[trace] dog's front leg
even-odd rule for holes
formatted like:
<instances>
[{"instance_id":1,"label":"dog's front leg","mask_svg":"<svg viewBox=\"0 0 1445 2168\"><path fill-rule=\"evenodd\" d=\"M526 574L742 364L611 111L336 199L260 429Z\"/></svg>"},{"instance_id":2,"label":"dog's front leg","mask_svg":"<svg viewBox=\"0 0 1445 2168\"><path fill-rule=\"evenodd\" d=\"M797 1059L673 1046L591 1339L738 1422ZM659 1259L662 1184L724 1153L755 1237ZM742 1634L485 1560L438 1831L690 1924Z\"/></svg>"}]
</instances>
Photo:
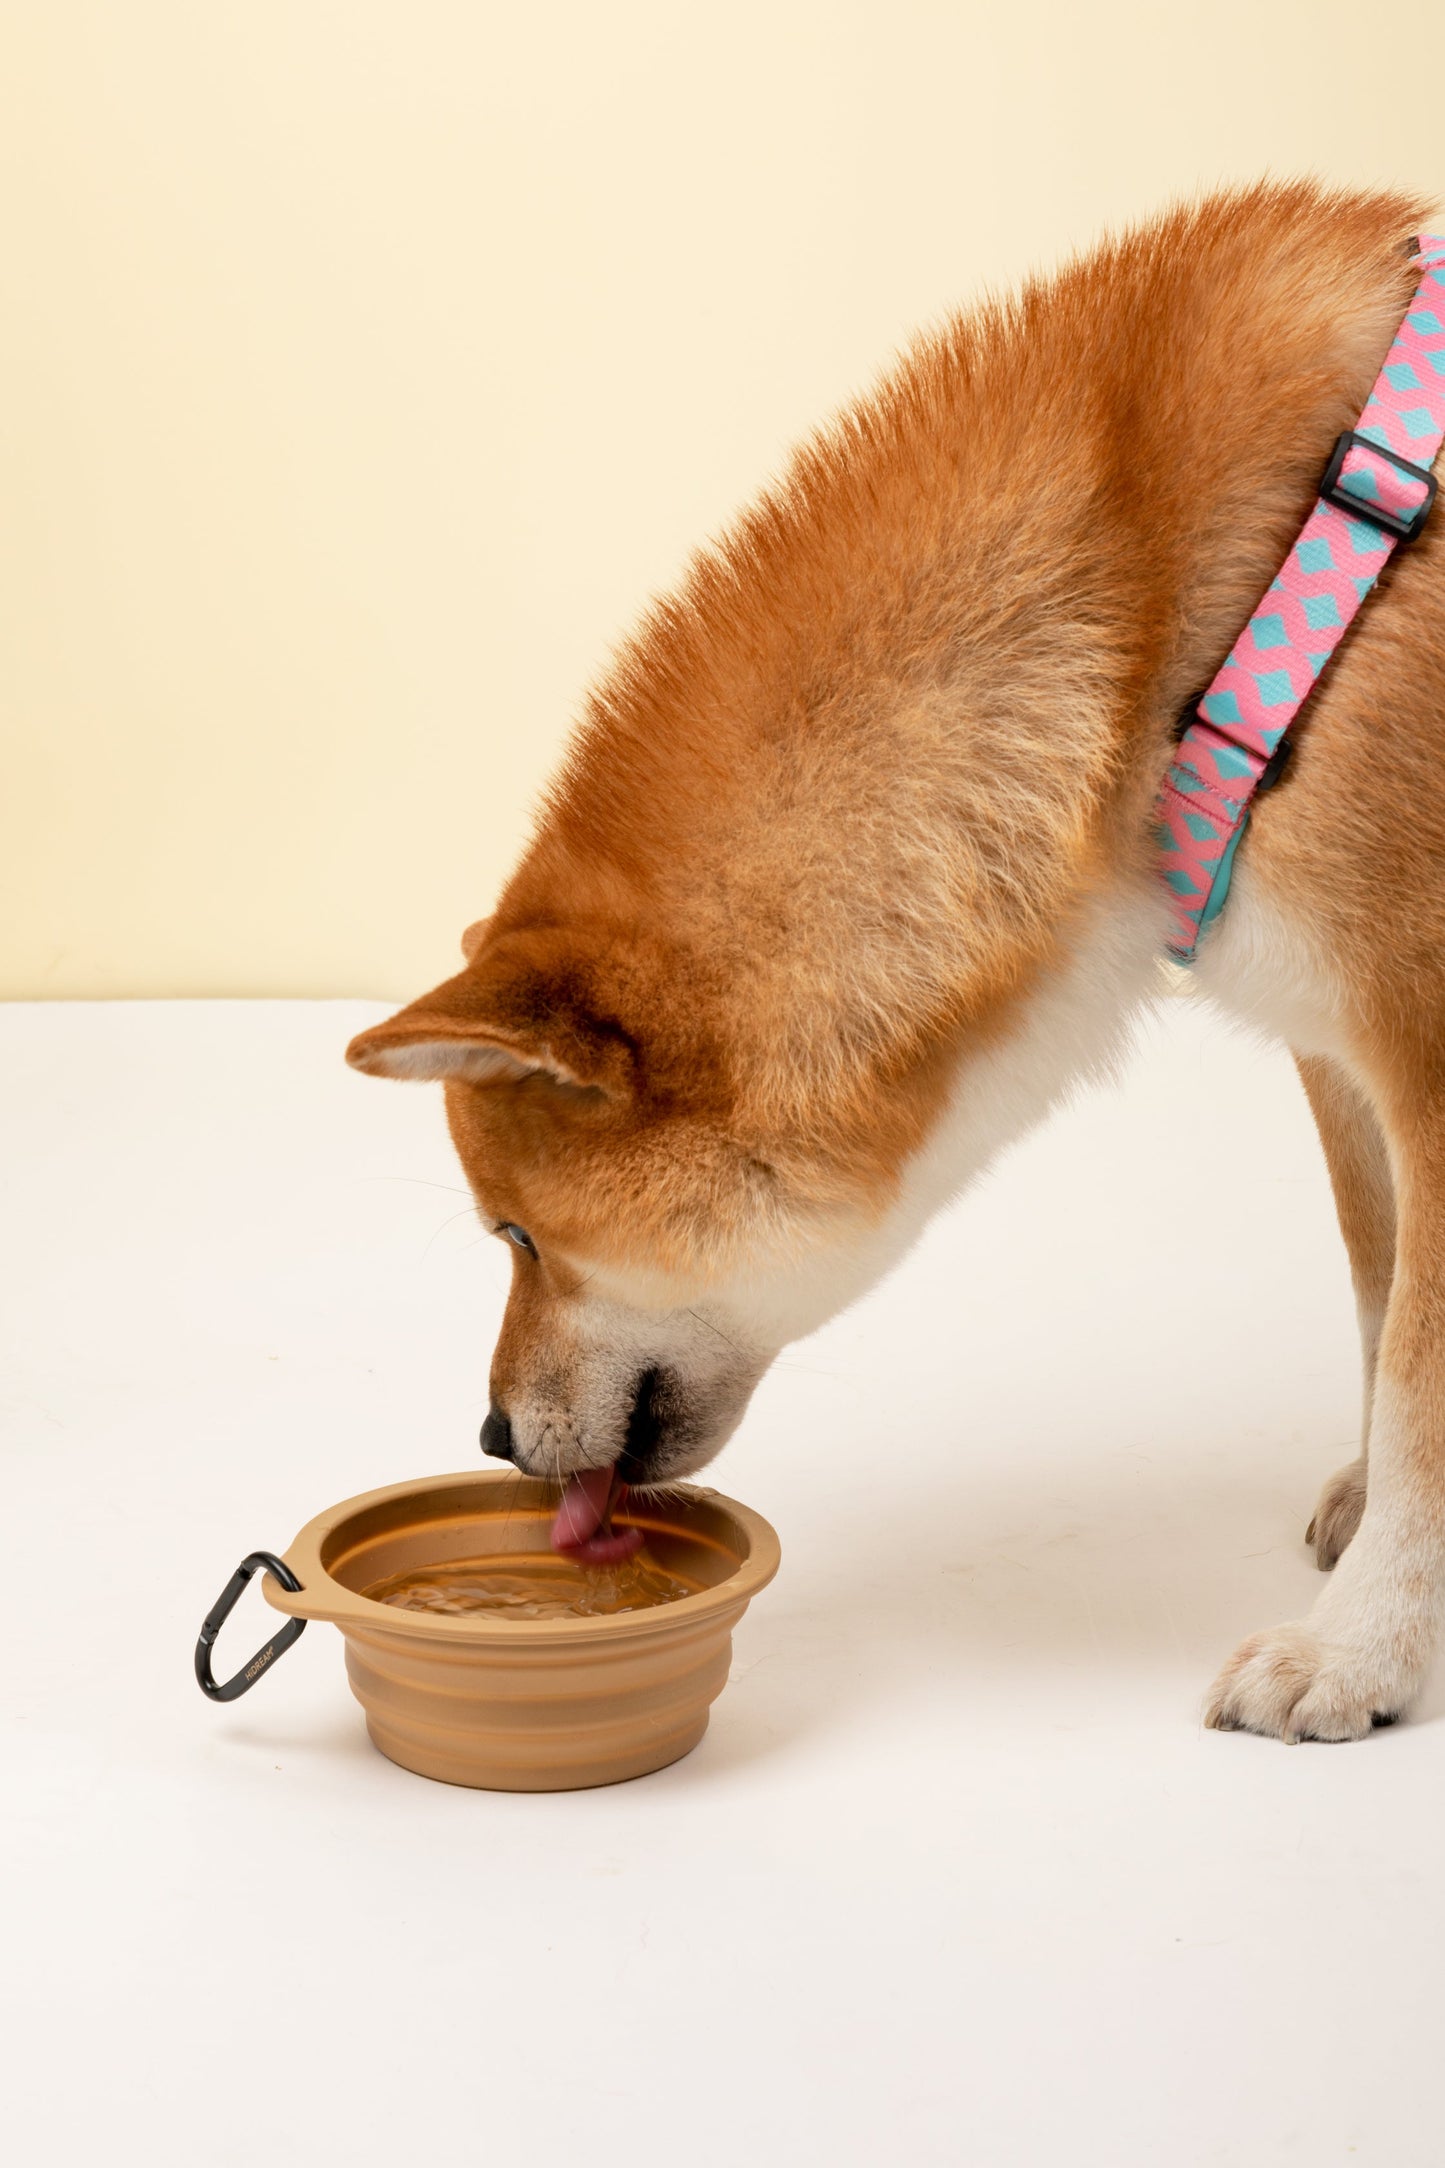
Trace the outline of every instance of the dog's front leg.
<instances>
[{"instance_id":1,"label":"dog's front leg","mask_svg":"<svg viewBox=\"0 0 1445 2168\"><path fill-rule=\"evenodd\" d=\"M1205 1720L1213 1727L1248 1729L1293 1741L1353 1739L1398 1716L1418 1688L1435 1643L1445 1588L1445 1108L1400 1126L1392 1138L1399 1182L1396 1264L1378 1362L1370 1440L1368 1493L1359 1529L1308 1616L1247 1640L1227 1664L1210 1694Z\"/></svg>"},{"instance_id":2,"label":"dog's front leg","mask_svg":"<svg viewBox=\"0 0 1445 2168\"><path fill-rule=\"evenodd\" d=\"M1395 1264L1395 1197L1387 1146L1378 1118L1364 1094L1335 1060L1297 1055L1297 1065L1322 1142L1352 1274L1361 1336L1364 1391L1360 1455L1328 1479L1305 1534L1323 1571L1333 1568L1357 1531L1363 1513L1367 1484L1367 1456L1378 1354Z\"/></svg>"}]
</instances>

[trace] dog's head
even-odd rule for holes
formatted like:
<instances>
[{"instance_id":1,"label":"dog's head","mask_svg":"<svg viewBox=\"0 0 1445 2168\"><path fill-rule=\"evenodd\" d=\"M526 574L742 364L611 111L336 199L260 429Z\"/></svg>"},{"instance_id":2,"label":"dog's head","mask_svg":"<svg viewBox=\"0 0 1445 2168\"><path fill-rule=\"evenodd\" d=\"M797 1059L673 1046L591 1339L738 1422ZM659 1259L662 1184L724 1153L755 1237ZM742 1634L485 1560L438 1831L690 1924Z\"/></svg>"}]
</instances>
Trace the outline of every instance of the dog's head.
<instances>
[{"instance_id":1,"label":"dog's head","mask_svg":"<svg viewBox=\"0 0 1445 2168\"><path fill-rule=\"evenodd\" d=\"M630 927L531 925L500 930L491 921L468 932L464 971L352 1042L346 1058L368 1074L443 1081L452 1135L485 1226L509 1246L513 1283L493 1362L484 1447L547 1479L606 1465L633 1483L668 1481L699 1469L727 1440L778 1347L821 1321L877 1272L878 1260L865 1261L868 1180L830 1168L817 1140L790 1161L737 1074L744 1049L716 1043L718 1011L696 966Z\"/></svg>"}]
</instances>

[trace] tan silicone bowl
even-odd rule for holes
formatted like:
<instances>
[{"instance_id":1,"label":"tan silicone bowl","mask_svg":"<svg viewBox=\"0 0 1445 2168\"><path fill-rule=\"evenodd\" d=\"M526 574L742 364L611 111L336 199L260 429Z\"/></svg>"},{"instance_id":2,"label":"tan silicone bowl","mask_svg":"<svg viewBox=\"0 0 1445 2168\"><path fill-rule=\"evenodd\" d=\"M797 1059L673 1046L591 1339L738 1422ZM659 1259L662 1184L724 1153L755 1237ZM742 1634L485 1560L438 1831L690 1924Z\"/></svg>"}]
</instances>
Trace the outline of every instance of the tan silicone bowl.
<instances>
[{"instance_id":1,"label":"tan silicone bowl","mask_svg":"<svg viewBox=\"0 0 1445 2168\"><path fill-rule=\"evenodd\" d=\"M557 1492L538 1481L503 1470L443 1476L377 1490L338 1504L308 1523L283 1556L302 1586L292 1593L267 1573L262 1588L271 1605L298 1618L332 1621L344 1635L348 1675L376 1747L406 1769L453 1784L524 1792L609 1784L660 1769L697 1745L730 1669L732 1628L779 1567L779 1539L760 1515L712 1491L680 1485L657 1503L632 1496L614 1524L640 1527L657 1562L702 1588L670 1603L619 1615L533 1620L503 1616L456 1617L406 1610L367 1599L360 1591L393 1574L481 1555L545 1554Z\"/></svg>"}]
</instances>

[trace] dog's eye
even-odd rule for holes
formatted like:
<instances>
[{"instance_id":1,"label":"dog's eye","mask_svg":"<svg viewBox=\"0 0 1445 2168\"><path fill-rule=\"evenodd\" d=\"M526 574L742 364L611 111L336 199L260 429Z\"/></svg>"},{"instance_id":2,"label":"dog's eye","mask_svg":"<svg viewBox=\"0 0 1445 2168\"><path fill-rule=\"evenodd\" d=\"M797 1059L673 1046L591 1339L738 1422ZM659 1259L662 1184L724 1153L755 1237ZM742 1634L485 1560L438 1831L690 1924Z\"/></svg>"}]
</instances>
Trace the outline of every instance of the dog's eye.
<instances>
[{"instance_id":1,"label":"dog's eye","mask_svg":"<svg viewBox=\"0 0 1445 2168\"><path fill-rule=\"evenodd\" d=\"M495 1231L509 1240L518 1248L536 1258L537 1252L534 1243L525 1229L515 1223L502 1223Z\"/></svg>"}]
</instances>

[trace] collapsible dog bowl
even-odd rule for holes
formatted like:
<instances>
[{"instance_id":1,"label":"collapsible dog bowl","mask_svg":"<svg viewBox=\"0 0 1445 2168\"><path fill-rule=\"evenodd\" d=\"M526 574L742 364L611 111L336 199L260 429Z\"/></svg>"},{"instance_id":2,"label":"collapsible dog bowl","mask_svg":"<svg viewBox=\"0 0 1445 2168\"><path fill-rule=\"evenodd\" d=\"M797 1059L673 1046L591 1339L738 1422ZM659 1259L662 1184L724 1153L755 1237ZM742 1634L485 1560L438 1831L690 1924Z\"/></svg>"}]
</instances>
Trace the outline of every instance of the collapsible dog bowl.
<instances>
[{"instance_id":1,"label":"collapsible dog bowl","mask_svg":"<svg viewBox=\"0 0 1445 2168\"><path fill-rule=\"evenodd\" d=\"M730 1669L732 1628L779 1567L779 1539L760 1515L712 1491L680 1485L656 1503L632 1494L615 1518L617 1528L638 1527L656 1564L696 1592L652 1607L610 1615L528 1618L488 1612L460 1616L398 1608L363 1593L392 1576L479 1557L510 1565L547 1559L557 1492L539 1481L502 1470L439 1477L371 1492L336 1505L305 1526L283 1557L250 1553L206 1620L196 1652L197 1677L211 1699L231 1699L248 1690L313 1619L333 1621L345 1637L348 1675L376 1747L407 1770L454 1784L506 1790L550 1790L602 1785L641 1775L680 1759L699 1742ZM264 1571L263 1593L289 1621L236 1677L219 1686L211 1676L210 1652L222 1623L254 1572Z\"/></svg>"}]
</instances>

